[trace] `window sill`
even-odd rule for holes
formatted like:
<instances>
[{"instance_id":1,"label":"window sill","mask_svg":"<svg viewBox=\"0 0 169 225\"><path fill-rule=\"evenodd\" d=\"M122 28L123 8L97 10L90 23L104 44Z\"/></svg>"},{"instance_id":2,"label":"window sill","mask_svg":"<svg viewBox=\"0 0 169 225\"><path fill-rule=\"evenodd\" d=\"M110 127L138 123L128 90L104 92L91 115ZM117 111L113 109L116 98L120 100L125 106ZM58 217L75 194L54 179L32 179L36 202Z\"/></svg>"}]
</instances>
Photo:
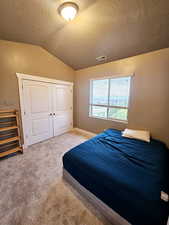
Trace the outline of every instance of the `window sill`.
<instances>
[{"instance_id":1,"label":"window sill","mask_svg":"<svg viewBox=\"0 0 169 225\"><path fill-rule=\"evenodd\" d=\"M115 122L119 123L128 124L128 121L121 120L113 119L104 118L91 116L88 116L89 118L98 119L109 121Z\"/></svg>"}]
</instances>

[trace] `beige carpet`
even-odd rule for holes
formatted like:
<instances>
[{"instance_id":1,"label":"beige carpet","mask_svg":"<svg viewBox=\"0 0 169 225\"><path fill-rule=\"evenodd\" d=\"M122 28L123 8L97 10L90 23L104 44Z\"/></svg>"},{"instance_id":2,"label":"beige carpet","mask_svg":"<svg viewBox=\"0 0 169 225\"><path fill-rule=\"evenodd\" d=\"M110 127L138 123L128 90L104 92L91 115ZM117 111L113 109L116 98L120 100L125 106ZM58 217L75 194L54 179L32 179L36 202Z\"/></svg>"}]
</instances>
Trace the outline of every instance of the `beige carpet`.
<instances>
[{"instance_id":1,"label":"beige carpet","mask_svg":"<svg viewBox=\"0 0 169 225\"><path fill-rule=\"evenodd\" d=\"M61 136L53 138L45 142L33 145L26 150L23 155L19 154L15 156L0 161L0 225L103 225L103 222L97 219L81 201L72 193L70 188L62 180L62 155L71 148L87 140L87 137L81 136L79 133L71 132Z\"/></svg>"}]
</instances>

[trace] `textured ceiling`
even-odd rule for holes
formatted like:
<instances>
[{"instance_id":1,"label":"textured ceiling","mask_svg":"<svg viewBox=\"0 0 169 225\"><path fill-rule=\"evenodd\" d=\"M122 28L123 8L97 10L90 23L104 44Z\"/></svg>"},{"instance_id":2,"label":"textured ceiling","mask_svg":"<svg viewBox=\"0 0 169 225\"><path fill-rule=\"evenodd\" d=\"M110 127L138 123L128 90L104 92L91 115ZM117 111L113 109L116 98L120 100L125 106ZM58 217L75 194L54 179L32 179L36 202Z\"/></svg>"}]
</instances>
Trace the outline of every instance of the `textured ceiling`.
<instances>
[{"instance_id":1,"label":"textured ceiling","mask_svg":"<svg viewBox=\"0 0 169 225\"><path fill-rule=\"evenodd\" d=\"M95 57L102 55L107 55L107 61L115 60L162 48L169 47L169 0L75 0L80 9L78 16L71 22L67 22L58 15L57 9L59 5L66 1L52 0L0 0L0 39L23 42L40 45L53 54L75 69L83 68L97 64Z\"/></svg>"}]
</instances>

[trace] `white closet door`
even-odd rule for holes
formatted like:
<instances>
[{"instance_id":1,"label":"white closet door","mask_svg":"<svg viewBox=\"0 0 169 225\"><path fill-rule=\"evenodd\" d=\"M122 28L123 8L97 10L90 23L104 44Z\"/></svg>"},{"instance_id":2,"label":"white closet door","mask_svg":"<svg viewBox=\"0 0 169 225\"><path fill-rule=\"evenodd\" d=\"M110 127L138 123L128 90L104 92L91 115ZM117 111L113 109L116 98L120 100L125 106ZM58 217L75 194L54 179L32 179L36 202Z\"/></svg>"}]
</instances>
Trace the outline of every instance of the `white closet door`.
<instances>
[{"instance_id":1,"label":"white closet door","mask_svg":"<svg viewBox=\"0 0 169 225\"><path fill-rule=\"evenodd\" d=\"M30 145L47 139L53 136L52 112L52 85L48 83L33 81L24 80L23 82L24 104L25 115L26 125L26 136L28 145Z\"/></svg>"},{"instance_id":2,"label":"white closet door","mask_svg":"<svg viewBox=\"0 0 169 225\"><path fill-rule=\"evenodd\" d=\"M54 85L53 90L53 120L54 132L54 136L56 136L63 133L68 131L68 130L72 129L73 123L73 90L72 86L64 85Z\"/></svg>"}]
</instances>

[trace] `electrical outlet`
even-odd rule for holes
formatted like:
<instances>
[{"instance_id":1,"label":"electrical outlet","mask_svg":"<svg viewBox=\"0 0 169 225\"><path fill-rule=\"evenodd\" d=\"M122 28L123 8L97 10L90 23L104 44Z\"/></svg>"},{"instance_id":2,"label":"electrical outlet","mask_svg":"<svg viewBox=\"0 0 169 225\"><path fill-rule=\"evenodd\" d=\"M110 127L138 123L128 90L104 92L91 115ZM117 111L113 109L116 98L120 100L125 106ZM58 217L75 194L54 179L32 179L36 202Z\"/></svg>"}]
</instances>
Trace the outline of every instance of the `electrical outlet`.
<instances>
[{"instance_id":1,"label":"electrical outlet","mask_svg":"<svg viewBox=\"0 0 169 225\"><path fill-rule=\"evenodd\" d=\"M107 60L107 56L100 56L96 58L96 61L99 62L105 62Z\"/></svg>"},{"instance_id":2,"label":"electrical outlet","mask_svg":"<svg viewBox=\"0 0 169 225\"><path fill-rule=\"evenodd\" d=\"M163 191L161 191L161 199L166 202L168 202L169 200L169 195Z\"/></svg>"}]
</instances>

